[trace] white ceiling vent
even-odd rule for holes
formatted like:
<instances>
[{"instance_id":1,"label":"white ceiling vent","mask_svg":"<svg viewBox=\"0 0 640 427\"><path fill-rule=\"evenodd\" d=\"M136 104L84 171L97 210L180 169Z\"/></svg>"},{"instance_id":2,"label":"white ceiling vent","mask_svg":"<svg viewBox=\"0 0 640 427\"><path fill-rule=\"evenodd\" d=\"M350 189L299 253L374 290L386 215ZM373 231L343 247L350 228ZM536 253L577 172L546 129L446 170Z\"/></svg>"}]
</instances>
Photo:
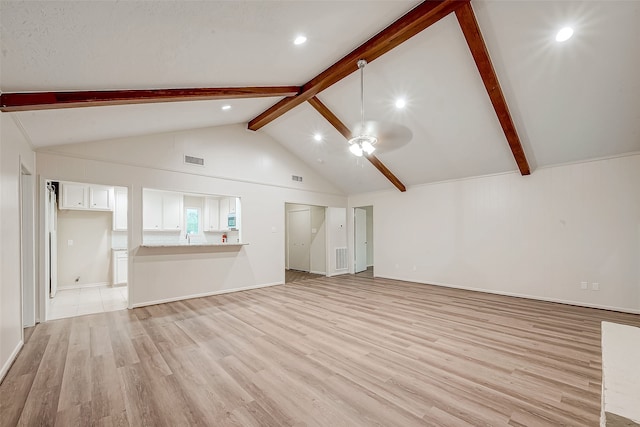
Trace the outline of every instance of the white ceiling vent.
<instances>
[{"instance_id":1,"label":"white ceiling vent","mask_svg":"<svg viewBox=\"0 0 640 427\"><path fill-rule=\"evenodd\" d=\"M204 158L196 157L194 156L184 155L184 162L185 164L189 164L201 166L204 166Z\"/></svg>"},{"instance_id":2,"label":"white ceiling vent","mask_svg":"<svg viewBox=\"0 0 640 427\"><path fill-rule=\"evenodd\" d=\"M292 180L294 181L301 182L303 181L303 177L302 176L292 175Z\"/></svg>"}]
</instances>

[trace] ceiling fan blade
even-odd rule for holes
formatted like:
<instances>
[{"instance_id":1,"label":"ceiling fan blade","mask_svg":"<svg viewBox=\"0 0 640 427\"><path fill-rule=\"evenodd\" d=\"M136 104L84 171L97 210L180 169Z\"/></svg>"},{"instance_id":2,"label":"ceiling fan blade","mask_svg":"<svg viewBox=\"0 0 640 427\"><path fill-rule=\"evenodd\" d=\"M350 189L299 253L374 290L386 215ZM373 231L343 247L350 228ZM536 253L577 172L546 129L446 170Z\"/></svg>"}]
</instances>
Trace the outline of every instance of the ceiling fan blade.
<instances>
[{"instance_id":1,"label":"ceiling fan blade","mask_svg":"<svg viewBox=\"0 0 640 427\"><path fill-rule=\"evenodd\" d=\"M411 130L406 126L397 123L381 121L364 121L364 129L361 122L353 126L353 135L363 134L372 135L379 139L375 147L377 153L383 153L395 150L400 148L407 144L411 141L413 134Z\"/></svg>"}]
</instances>

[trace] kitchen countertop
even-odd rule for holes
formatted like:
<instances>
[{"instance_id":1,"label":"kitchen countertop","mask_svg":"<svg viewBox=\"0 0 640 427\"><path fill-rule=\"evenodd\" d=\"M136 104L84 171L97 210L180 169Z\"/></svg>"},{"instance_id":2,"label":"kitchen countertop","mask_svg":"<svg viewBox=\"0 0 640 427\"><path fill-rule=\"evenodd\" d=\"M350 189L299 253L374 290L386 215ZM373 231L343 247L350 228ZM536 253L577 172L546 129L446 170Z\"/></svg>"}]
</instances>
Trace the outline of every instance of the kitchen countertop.
<instances>
[{"instance_id":1,"label":"kitchen countertop","mask_svg":"<svg viewBox=\"0 0 640 427\"><path fill-rule=\"evenodd\" d=\"M216 247L235 246L239 246L248 245L248 243L219 243L215 244L207 243L196 243L192 244L143 244L139 246L142 248L178 248L201 247Z\"/></svg>"}]
</instances>

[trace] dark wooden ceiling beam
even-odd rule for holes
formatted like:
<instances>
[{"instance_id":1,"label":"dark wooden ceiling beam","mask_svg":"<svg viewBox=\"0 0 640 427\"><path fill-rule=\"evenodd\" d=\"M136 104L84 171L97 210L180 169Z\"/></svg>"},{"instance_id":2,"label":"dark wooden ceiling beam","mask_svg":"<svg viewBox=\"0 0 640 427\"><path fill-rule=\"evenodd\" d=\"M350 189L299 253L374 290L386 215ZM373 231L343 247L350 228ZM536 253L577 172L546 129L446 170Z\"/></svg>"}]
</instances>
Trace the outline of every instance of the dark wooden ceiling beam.
<instances>
[{"instance_id":1,"label":"dark wooden ceiling beam","mask_svg":"<svg viewBox=\"0 0 640 427\"><path fill-rule=\"evenodd\" d=\"M348 140L352 137L352 132L329 108L316 97L314 96L308 100L309 104L313 107L342 135Z\"/></svg>"},{"instance_id":2,"label":"dark wooden ceiling beam","mask_svg":"<svg viewBox=\"0 0 640 427\"><path fill-rule=\"evenodd\" d=\"M257 130L336 83L357 70L357 62L360 58L370 62L432 25L458 8L468 3L471 0L427 0L416 7L325 70L302 86L300 93L283 99L250 121L247 127L251 130Z\"/></svg>"},{"instance_id":3,"label":"dark wooden ceiling beam","mask_svg":"<svg viewBox=\"0 0 640 427\"><path fill-rule=\"evenodd\" d=\"M526 156L516 129L509 111L508 106L500 85L474 13L471 4L465 4L454 11L486 89L497 116L513 155L519 169L522 175L529 175L531 172Z\"/></svg>"},{"instance_id":4,"label":"dark wooden ceiling beam","mask_svg":"<svg viewBox=\"0 0 640 427\"><path fill-rule=\"evenodd\" d=\"M0 95L0 111L7 112L35 110L102 106L182 101L215 100L249 98L290 96L298 93L300 88L296 86L267 86L265 87L242 87L208 88L161 89L141 90L78 91L58 92L40 92L4 93Z\"/></svg>"},{"instance_id":5,"label":"dark wooden ceiling beam","mask_svg":"<svg viewBox=\"0 0 640 427\"><path fill-rule=\"evenodd\" d=\"M308 100L309 104L313 106L332 126L348 140L352 137L352 133L344 123L324 104L315 96ZM387 178L399 191L404 192L406 191L406 186L374 155L365 153L362 155Z\"/></svg>"}]
</instances>

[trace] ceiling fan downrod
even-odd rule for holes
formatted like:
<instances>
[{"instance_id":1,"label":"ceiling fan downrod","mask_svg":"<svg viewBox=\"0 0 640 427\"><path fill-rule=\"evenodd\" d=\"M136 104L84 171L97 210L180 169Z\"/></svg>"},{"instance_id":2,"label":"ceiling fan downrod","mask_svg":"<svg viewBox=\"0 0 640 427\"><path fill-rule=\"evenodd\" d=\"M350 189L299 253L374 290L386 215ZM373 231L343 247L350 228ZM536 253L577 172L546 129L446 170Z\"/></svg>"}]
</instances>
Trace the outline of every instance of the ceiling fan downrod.
<instances>
[{"instance_id":1,"label":"ceiling fan downrod","mask_svg":"<svg viewBox=\"0 0 640 427\"><path fill-rule=\"evenodd\" d=\"M374 144L378 141L375 136L366 134L365 130L364 109L364 68L367 64L367 60L361 59L356 63L360 71L361 89L361 125L359 135L352 137L349 141L350 146L349 149L355 156L361 157L363 153L372 154L375 149Z\"/></svg>"}]
</instances>

